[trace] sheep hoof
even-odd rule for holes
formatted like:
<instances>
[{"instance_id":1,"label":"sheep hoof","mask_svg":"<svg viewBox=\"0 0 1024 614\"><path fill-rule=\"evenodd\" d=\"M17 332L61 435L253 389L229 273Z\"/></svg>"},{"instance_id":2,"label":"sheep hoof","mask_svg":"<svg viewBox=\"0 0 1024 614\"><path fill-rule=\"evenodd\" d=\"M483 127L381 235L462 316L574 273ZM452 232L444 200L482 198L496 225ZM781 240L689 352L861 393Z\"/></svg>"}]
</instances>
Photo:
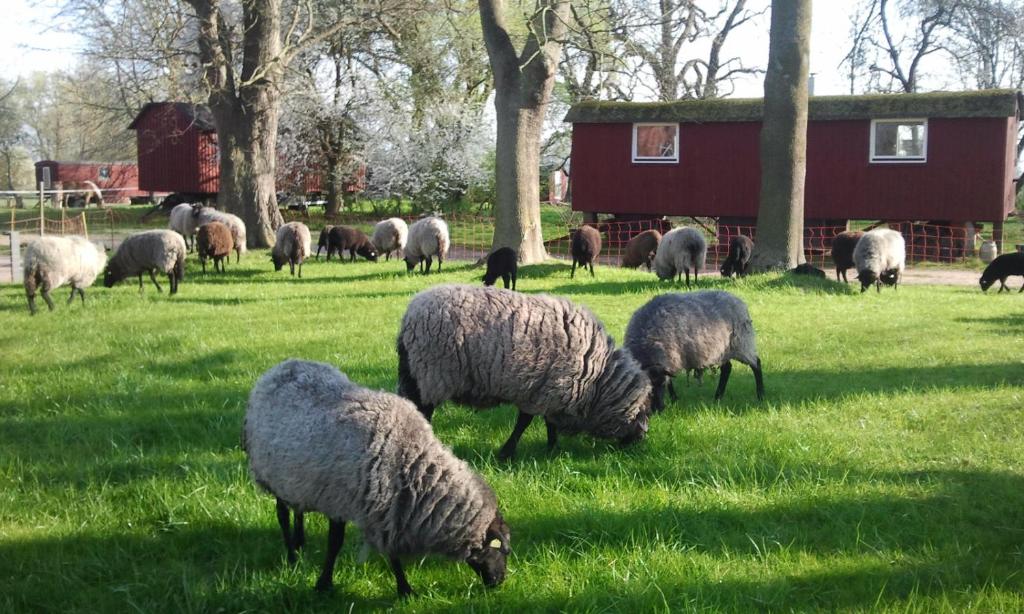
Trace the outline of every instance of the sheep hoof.
<instances>
[{"instance_id":1,"label":"sheep hoof","mask_svg":"<svg viewBox=\"0 0 1024 614\"><path fill-rule=\"evenodd\" d=\"M318 579L318 580L315 586L315 590L320 593L327 593L333 591L333 583L331 579L322 577Z\"/></svg>"}]
</instances>

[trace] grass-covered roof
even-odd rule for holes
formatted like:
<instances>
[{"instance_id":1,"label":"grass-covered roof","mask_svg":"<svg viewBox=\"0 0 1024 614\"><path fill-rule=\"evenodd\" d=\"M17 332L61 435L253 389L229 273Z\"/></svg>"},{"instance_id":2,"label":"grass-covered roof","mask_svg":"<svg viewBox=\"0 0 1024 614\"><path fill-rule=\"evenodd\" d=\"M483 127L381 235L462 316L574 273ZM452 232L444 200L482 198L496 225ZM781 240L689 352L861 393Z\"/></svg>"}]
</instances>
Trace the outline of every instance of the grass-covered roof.
<instances>
[{"instance_id":1,"label":"grass-covered roof","mask_svg":"<svg viewBox=\"0 0 1024 614\"><path fill-rule=\"evenodd\" d=\"M918 94L886 94L847 96L814 96L809 99L809 118L813 120L831 120L924 117L930 118L1009 117L1020 114L1022 105L1020 91L1008 89L962 92L938 92ZM587 101L573 105L563 121L574 123L692 122L717 122L760 121L763 114L763 100L759 98L739 99L686 100L671 102L625 102Z\"/></svg>"}]
</instances>

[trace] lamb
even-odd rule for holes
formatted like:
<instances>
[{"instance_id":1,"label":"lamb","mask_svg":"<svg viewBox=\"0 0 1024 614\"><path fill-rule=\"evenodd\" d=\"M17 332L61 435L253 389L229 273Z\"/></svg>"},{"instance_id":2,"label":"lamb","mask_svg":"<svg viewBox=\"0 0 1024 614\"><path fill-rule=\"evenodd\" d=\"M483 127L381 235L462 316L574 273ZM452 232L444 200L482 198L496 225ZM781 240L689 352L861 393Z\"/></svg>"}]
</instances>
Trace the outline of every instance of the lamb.
<instances>
[{"instance_id":1,"label":"lamb","mask_svg":"<svg viewBox=\"0 0 1024 614\"><path fill-rule=\"evenodd\" d=\"M720 272L723 277L731 277L735 273L738 277L742 277L746 276L749 270L750 261L754 246L753 241L748 237L741 235L734 237L730 240L727 257L721 267Z\"/></svg>"},{"instance_id":2,"label":"lamb","mask_svg":"<svg viewBox=\"0 0 1024 614\"><path fill-rule=\"evenodd\" d=\"M589 267L592 277L595 277L593 263L600 252L602 242L600 232L592 226L584 225L572 234L570 249L573 260L570 278L574 278L576 268L578 264L581 269Z\"/></svg>"},{"instance_id":3,"label":"lamb","mask_svg":"<svg viewBox=\"0 0 1024 614\"><path fill-rule=\"evenodd\" d=\"M60 237L54 236L41 236L30 242L26 248L23 265L24 283L29 309L32 315L36 314L35 295L38 288L50 311L54 310L54 304L49 295L50 291L67 283L71 285L71 294L66 304L71 305L77 291L84 307L85 301L84 288L91 286L105 265L107 257L104 249L79 236Z\"/></svg>"},{"instance_id":4,"label":"lamb","mask_svg":"<svg viewBox=\"0 0 1024 614\"><path fill-rule=\"evenodd\" d=\"M650 229L637 234L628 241L622 261L622 267L629 268L637 268L642 265L650 271L659 244L662 238L662 234L658 230Z\"/></svg>"},{"instance_id":5,"label":"lamb","mask_svg":"<svg viewBox=\"0 0 1024 614\"><path fill-rule=\"evenodd\" d=\"M1005 282L1007 277L1013 275L1020 275L1024 276L1024 253L1017 252L1004 254L997 257L990 263L986 267L979 281L981 289L986 292L989 287L993 285L997 279L1000 283L1000 287L999 292L1010 291ZM1024 292L1024 284L1018 292Z\"/></svg>"},{"instance_id":6,"label":"lamb","mask_svg":"<svg viewBox=\"0 0 1024 614\"><path fill-rule=\"evenodd\" d=\"M872 284L876 284L876 290L880 292L882 283L898 287L905 265L905 240L899 232L886 228L877 228L865 233L856 244L853 256L863 293Z\"/></svg>"},{"instance_id":7,"label":"lamb","mask_svg":"<svg viewBox=\"0 0 1024 614\"><path fill-rule=\"evenodd\" d=\"M220 222L209 222L199 227L196 238L196 247L204 275L207 258L212 258L215 273L219 262L221 272L224 272L224 260L229 258L230 253L234 247L230 229L224 224Z\"/></svg>"},{"instance_id":8,"label":"lamb","mask_svg":"<svg viewBox=\"0 0 1024 614\"><path fill-rule=\"evenodd\" d=\"M418 263L423 274L429 274L433 258L436 254L438 261L437 271L441 272L441 266L450 246L449 230L447 224L440 218L431 216L417 220L409 229L408 241L404 251L404 257L407 267L407 272L412 272ZM424 261L427 266L424 271Z\"/></svg>"},{"instance_id":9,"label":"lamb","mask_svg":"<svg viewBox=\"0 0 1024 614\"><path fill-rule=\"evenodd\" d=\"M596 437L616 439L625 444L641 440L647 432L651 386L649 379L628 351L617 348L599 320L591 312L564 299L545 295L526 295L490 287L440 285L420 292L411 300L402 321L397 344L399 359L398 393L413 401L429 421L437 404L449 399L486 409L504 401L515 404L520 409L514 431L498 453L501 460L513 457L520 437L535 416L542 416L547 424L548 449L555 447L559 432L570 434L585 431Z\"/></svg>"},{"instance_id":10,"label":"lamb","mask_svg":"<svg viewBox=\"0 0 1024 614\"><path fill-rule=\"evenodd\" d=\"M168 274L171 295L175 294L184 275L186 249L183 237L174 231L166 230L151 230L130 235L123 241L107 264L104 274L104 286L109 288L118 282L130 276L138 275L140 294L143 289L142 274L147 271L159 293L163 291L155 277L157 271Z\"/></svg>"},{"instance_id":11,"label":"lamb","mask_svg":"<svg viewBox=\"0 0 1024 614\"><path fill-rule=\"evenodd\" d=\"M388 557L400 597L412 594L399 557L435 553L466 561L481 577L487 588L499 585L504 579L511 534L498 508L496 496L486 482L435 438L430 425L407 400L386 392L368 390L353 383L332 365L291 359L274 366L259 378L250 395L243 428L243 444L255 482L276 497L277 514L289 561L294 563L296 549L305 545L303 514L307 511L321 512L329 518L327 557L315 588L320 592L332 589L334 563L343 544L346 521L360 526L365 543ZM294 533L290 527L290 509L295 513Z\"/></svg>"},{"instance_id":12,"label":"lamb","mask_svg":"<svg viewBox=\"0 0 1024 614\"><path fill-rule=\"evenodd\" d=\"M853 255L856 245L860 239L865 233L862 231L846 231L836 235L833 239L831 254L836 270L836 280L839 281L841 275L843 283L848 283L846 272L848 269L855 266Z\"/></svg>"},{"instance_id":13,"label":"lamb","mask_svg":"<svg viewBox=\"0 0 1024 614\"><path fill-rule=\"evenodd\" d=\"M330 260L332 254L337 252L339 259L343 259L343 253L346 249L350 255L350 261L354 261L357 253L368 260L376 262L378 257L376 249L367 235L358 229L347 226L333 226L328 233L328 239L327 260Z\"/></svg>"},{"instance_id":14,"label":"lamb","mask_svg":"<svg viewBox=\"0 0 1024 614\"><path fill-rule=\"evenodd\" d=\"M316 259L318 260L320 253L322 249L328 249L328 243L330 230L334 227L331 225L326 225L321 231L318 240L318 249L316 255Z\"/></svg>"},{"instance_id":15,"label":"lamb","mask_svg":"<svg viewBox=\"0 0 1024 614\"><path fill-rule=\"evenodd\" d=\"M302 263L311 253L311 234L309 228L301 222L289 222L279 227L276 233L276 240L271 252L271 257L276 271L280 271L285 262L289 262L291 275L295 275L296 263L298 267L298 278L302 277Z\"/></svg>"},{"instance_id":16,"label":"lamb","mask_svg":"<svg viewBox=\"0 0 1024 614\"><path fill-rule=\"evenodd\" d=\"M509 288L511 280L511 290L516 290L517 268L517 253L512 248L506 247L501 247L490 254L487 259L486 266L486 270L483 280L484 286L493 286L499 277L503 280L505 290Z\"/></svg>"},{"instance_id":17,"label":"lamb","mask_svg":"<svg viewBox=\"0 0 1024 614\"><path fill-rule=\"evenodd\" d=\"M803 275L825 279L827 276L824 270L818 268L809 263L804 262L791 269L788 272L795 275Z\"/></svg>"},{"instance_id":18,"label":"lamb","mask_svg":"<svg viewBox=\"0 0 1024 614\"><path fill-rule=\"evenodd\" d=\"M660 280L673 279L678 275L680 279L685 271L686 277L686 286L690 288L690 269L694 274L694 282L696 282L698 271L704 267L706 257L707 247L704 237L700 232L693 228L687 227L681 227L672 230L664 235L659 245L654 262L655 272Z\"/></svg>"},{"instance_id":19,"label":"lamb","mask_svg":"<svg viewBox=\"0 0 1024 614\"><path fill-rule=\"evenodd\" d=\"M386 254L386 261L390 261L390 257L393 251L397 258L405 247L408 239L409 229L405 221L400 218L394 217L376 223L372 235L372 242L378 253Z\"/></svg>"},{"instance_id":20,"label":"lamb","mask_svg":"<svg viewBox=\"0 0 1024 614\"><path fill-rule=\"evenodd\" d=\"M230 229L234 246L236 253L236 263L240 261L240 255L246 251L246 228L242 219L233 214L222 212L210 207L204 207L195 211L197 227L215 220L224 224Z\"/></svg>"},{"instance_id":21,"label":"lamb","mask_svg":"<svg viewBox=\"0 0 1024 614\"><path fill-rule=\"evenodd\" d=\"M197 217L196 212L201 207L197 204L183 203L174 207L169 214L169 223L168 228L177 232L182 235L186 242L187 248L191 251L195 245L195 241L194 236L197 230Z\"/></svg>"},{"instance_id":22,"label":"lamb","mask_svg":"<svg viewBox=\"0 0 1024 614\"><path fill-rule=\"evenodd\" d=\"M764 398L761 362L757 353L753 325L746 305L738 298L727 292L715 290L707 290L688 294L670 293L657 296L635 312L627 326L624 344L648 374L653 386L653 410L660 411L664 406L664 390L666 381L673 401L677 398L670 378L682 371L694 370L699 377L705 368L720 367L720 377L714 399L719 400L723 396L731 371L731 360L737 360L750 366L754 374L758 401Z\"/></svg>"}]
</instances>

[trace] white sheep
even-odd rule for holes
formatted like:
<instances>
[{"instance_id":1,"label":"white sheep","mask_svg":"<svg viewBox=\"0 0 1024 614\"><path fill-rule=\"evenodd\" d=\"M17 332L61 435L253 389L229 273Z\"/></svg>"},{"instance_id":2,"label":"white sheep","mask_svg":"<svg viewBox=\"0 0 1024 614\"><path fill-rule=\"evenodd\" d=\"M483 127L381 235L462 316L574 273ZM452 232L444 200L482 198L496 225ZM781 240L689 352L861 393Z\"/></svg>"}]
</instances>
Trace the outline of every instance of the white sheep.
<instances>
[{"instance_id":1,"label":"white sheep","mask_svg":"<svg viewBox=\"0 0 1024 614\"><path fill-rule=\"evenodd\" d=\"M142 274L148 272L159 293L163 291L155 277L156 272L167 273L170 286L170 294L175 294L184 275L186 248L183 237L174 231L166 230L151 230L131 235L124 239L107 265L104 275L104 285L108 288L127 277L138 275L140 294L143 289Z\"/></svg>"},{"instance_id":2,"label":"white sheep","mask_svg":"<svg viewBox=\"0 0 1024 614\"><path fill-rule=\"evenodd\" d=\"M447 224L441 219L437 217L427 217L418 220L409 227L408 241L404 250L404 257L409 273L419 264L422 273L428 274L431 267L433 256L438 256L438 272L442 271L441 266L450 246L449 230ZM426 265L425 272L423 266L424 260Z\"/></svg>"},{"instance_id":3,"label":"white sheep","mask_svg":"<svg viewBox=\"0 0 1024 614\"><path fill-rule=\"evenodd\" d=\"M298 278L302 277L302 263L311 253L311 234L309 228L301 222L289 222L279 227L276 233L276 240L271 252L271 257L276 271L280 271L285 262L289 263L291 275L295 275L296 263L298 267Z\"/></svg>"},{"instance_id":4,"label":"white sheep","mask_svg":"<svg viewBox=\"0 0 1024 614\"><path fill-rule=\"evenodd\" d=\"M684 294L670 293L657 296L637 310L631 318L626 330L624 344L650 377L654 388L653 406L656 411L663 408L664 387L667 381L671 397L675 400L676 395L670 379L679 372L693 370L699 375L708 367L721 367L719 383L715 395L716 401L722 397L731 372L731 360L737 360L751 367L755 377L757 398L762 401L764 393L760 358L757 353L753 325L747 308L743 301L727 292L711 290Z\"/></svg>"},{"instance_id":5,"label":"white sheep","mask_svg":"<svg viewBox=\"0 0 1024 614\"><path fill-rule=\"evenodd\" d=\"M386 253L386 261L390 259L391 252L395 252L397 257L401 256L408 240L409 228L405 221L400 218L394 217L378 222L375 226L372 235L372 242L379 253Z\"/></svg>"},{"instance_id":6,"label":"white sheep","mask_svg":"<svg viewBox=\"0 0 1024 614\"><path fill-rule=\"evenodd\" d=\"M654 261L655 272L660 280L679 278L685 273L687 287L690 287L690 271L693 270L695 283L700 269L704 268L707 250L707 245L702 233L691 227L680 227L667 232L662 238L658 246Z\"/></svg>"},{"instance_id":7,"label":"white sheep","mask_svg":"<svg viewBox=\"0 0 1024 614\"><path fill-rule=\"evenodd\" d=\"M329 518L327 559L315 588L326 591L332 587L334 562L343 542L345 525L349 520L361 528L366 544L388 557L402 597L411 593L399 556L436 553L467 562L490 588L504 580L511 536L498 508L496 496L484 480L435 438L430 425L409 401L395 395L356 386L330 364L289 359L271 368L258 379L250 395L243 430L243 444L254 480L277 498L277 514L289 560L295 561L295 549L304 544L303 512L317 510ZM295 532L290 529L289 509L295 512Z\"/></svg>"},{"instance_id":8,"label":"white sheep","mask_svg":"<svg viewBox=\"0 0 1024 614\"><path fill-rule=\"evenodd\" d=\"M185 240L187 249L190 251L194 248L194 237L198 228L196 211L201 207L197 204L183 203L174 207L169 214L169 221L168 228L177 232L182 235Z\"/></svg>"},{"instance_id":9,"label":"white sheep","mask_svg":"<svg viewBox=\"0 0 1024 614\"><path fill-rule=\"evenodd\" d=\"M863 292L872 284L876 284L876 289L879 293L883 283L897 287L902 278L905 265L906 252L905 241L901 233L887 228L877 228L867 232L857 241L853 254L854 263Z\"/></svg>"},{"instance_id":10,"label":"white sheep","mask_svg":"<svg viewBox=\"0 0 1024 614\"><path fill-rule=\"evenodd\" d=\"M54 310L54 304L49 295L50 291L67 283L71 285L71 293L67 303L71 305L77 290L84 306L85 300L84 288L91 286L106 264L107 257L104 249L79 236L60 237L56 236L43 236L35 239L28 244L23 261L24 284L30 312L36 314L35 296L38 288L50 310Z\"/></svg>"},{"instance_id":11,"label":"white sheep","mask_svg":"<svg viewBox=\"0 0 1024 614\"><path fill-rule=\"evenodd\" d=\"M246 228L242 219L234 214L223 212L213 208L205 207L200 209L196 209L194 214L197 227L212 221L217 221L223 223L231 230L234 247L236 254L236 264L240 259L240 255L247 251L246 240Z\"/></svg>"}]
</instances>

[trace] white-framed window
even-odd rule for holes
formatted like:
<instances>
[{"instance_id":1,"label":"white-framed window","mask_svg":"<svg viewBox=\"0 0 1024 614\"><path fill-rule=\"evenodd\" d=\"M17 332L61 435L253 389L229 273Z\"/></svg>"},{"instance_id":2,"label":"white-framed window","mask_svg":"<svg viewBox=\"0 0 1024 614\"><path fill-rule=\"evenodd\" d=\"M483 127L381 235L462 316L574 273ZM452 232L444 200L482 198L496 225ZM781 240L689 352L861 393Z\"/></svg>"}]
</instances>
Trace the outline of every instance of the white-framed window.
<instances>
[{"instance_id":1,"label":"white-framed window","mask_svg":"<svg viewBox=\"0 0 1024 614\"><path fill-rule=\"evenodd\" d=\"M632 161L638 163L677 163L679 159L679 123L639 123L633 125L632 154Z\"/></svg>"},{"instance_id":2,"label":"white-framed window","mask_svg":"<svg viewBox=\"0 0 1024 614\"><path fill-rule=\"evenodd\" d=\"M870 147L870 161L876 163L904 162L911 163L924 163L927 158L927 132L928 124L927 119L886 119L884 120L872 120L871 124Z\"/></svg>"}]
</instances>

